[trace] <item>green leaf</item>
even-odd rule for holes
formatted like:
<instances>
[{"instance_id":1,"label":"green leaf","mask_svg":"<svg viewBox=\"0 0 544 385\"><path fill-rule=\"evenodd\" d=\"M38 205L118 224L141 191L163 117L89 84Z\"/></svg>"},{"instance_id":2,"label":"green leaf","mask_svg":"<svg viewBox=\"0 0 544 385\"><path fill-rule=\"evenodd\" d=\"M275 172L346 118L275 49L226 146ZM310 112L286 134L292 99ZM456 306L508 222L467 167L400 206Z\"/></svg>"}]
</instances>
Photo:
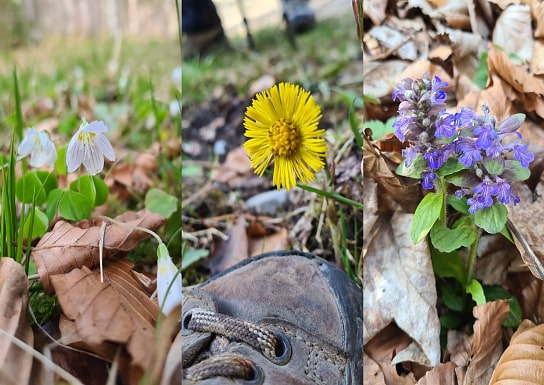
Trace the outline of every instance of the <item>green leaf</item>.
<instances>
[{"instance_id":1,"label":"green leaf","mask_svg":"<svg viewBox=\"0 0 544 385\"><path fill-rule=\"evenodd\" d=\"M57 180L53 174L45 171L33 171L27 173L17 180L16 185L16 195L18 200L22 203L32 203L34 196L35 198L35 204L40 205L46 202L48 193L57 187Z\"/></svg>"},{"instance_id":2,"label":"green leaf","mask_svg":"<svg viewBox=\"0 0 544 385\"><path fill-rule=\"evenodd\" d=\"M372 128L372 138L375 140L382 138L383 136L394 132L395 130L392 125L397 117L393 117L388 119L385 123L381 121L377 120L373 120L365 121L364 124L365 128Z\"/></svg>"},{"instance_id":3,"label":"green leaf","mask_svg":"<svg viewBox=\"0 0 544 385\"><path fill-rule=\"evenodd\" d=\"M419 204L415 211L411 228L411 237L414 244L418 243L425 237L439 217L442 208L444 191L442 190L438 193L430 193L425 196Z\"/></svg>"},{"instance_id":4,"label":"green leaf","mask_svg":"<svg viewBox=\"0 0 544 385\"><path fill-rule=\"evenodd\" d=\"M67 175L68 171L67 170L66 159L66 155L67 145L66 145L59 147L57 150L57 160L56 160L54 168L58 175Z\"/></svg>"},{"instance_id":5,"label":"green leaf","mask_svg":"<svg viewBox=\"0 0 544 385\"><path fill-rule=\"evenodd\" d=\"M504 204L496 201L493 205L482 210L478 210L475 214L475 224L486 231L491 234L497 233L502 231L505 226L507 219L508 212Z\"/></svg>"},{"instance_id":6,"label":"green leaf","mask_svg":"<svg viewBox=\"0 0 544 385\"><path fill-rule=\"evenodd\" d=\"M109 191L107 186L104 181L99 178L95 176L85 175L73 181L70 185L70 190L80 193L88 198L91 204L91 210L98 206L102 205L106 202Z\"/></svg>"},{"instance_id":7,"label":"green leaf","mask_svg":"<svg viewBox=\"0 0 544 385\"><path fill-rule=\"evenodd\" d=\"M431 229L430 235L433 246L439 250L446 253L451 252L462 247L468 247L473 243L477 235L477 231L471 226L463 225L453 229L449 229L442 223L437 222Z\"/></svg>"},{"instance_id":8,"label":"green leaf","mask_svg":"<svg viewBox=\"0 0 544 385\"><path fill-rule=\"evenodd\" d=\"M528 179L530 176L530 172L529 168L522 167L520 161L510 160L505 160L505 167L504 171L501 175L501 177L507 180L512 181L522 181Z\"/></svg>"},{"instance_id":9,"label":"green leaf","mask_svg":"<svg viewBox=\"0 0 544 385\"><path fill-rule=\"evenodd\" d=\"M57 201L59 214L66 219L76 221L80 221L89 217L91 210L91 203L87 197L77 192L67 189L63 190L55 190L55 196L51 199Z\"/></svg>"},{"instance_id":10,"label":"green leaf","mask_svg":"<svg viewBox=\"0 0 544 385\"><path fill-rule=\"evenodd\" d=\"M456 329L460 327L462 323L462 316L457 312L448 312L448 313L440 315L439 319L442 327L448 329Z\"/></svg>"},{"instance_id":11,"label":"green leaf","mask_svg":"<svg viewBox=\"0 0 544 385\"><path fill-rule=\"evenodd\" d=\"M433 269L436 275L442 278L455 278L463 286L466 274L465 269L465 265L463 260L459 253L455 251L448 253L441 252L437 249L431 248L431 254Z\"/></svg>"},{"instance_id":12,"label":"green leaf","mask_svg":"<svg viewBox=\"0 0 544 385\"><path fill-rule=\"evenodd\" d=\"M466 286L466 292L470 294L472 298L477 305L482 305L486 303L486 299L482 285L476 280L472 279L470 283Z\"/></svg>"},{"instance_id":13,"label":"green leaf","mask_svg":"<svg viewBox=\"0 0 544 385\"><path fill-rule=\"evenodd\" d=\"M446 176L452 174L461 170L465 169L465 166L460 162L459 162L457 158L450 158L435 172L439 176Z\"/></svg>"},{"instance_id":14,"label":"green leaf","mask_svg":"<svg viewBox=\"0 0 544 385\"><path fill-rule=\"evenodd\" d=\"M465 197L459 199L455 194L449 194L447 198L447 203L451 206L457 211L465 214L469 214L469 206L467 203L467 198Z\"/></svg>"},{"instance_id":15,"label":"green leaf","mask_svg":"<svg viewBox=\"0 0 544 385\"><path fill-rule=\"evenodd\" d=\"M454 184L455 186L462 187L474 187L480 183L481 181L472 171L468 170L462 170L449 175L445 179L450 183Z\"/></svg>"},{"instance_id":16,"label":"green leaf","mask_svg":"<svg viewBox=\"0 0 544 385\"><path fill-rule=\"evenodd\" d=\"M460 312L463 308L463 297L457 293L456 293L454 288L446 282L438 282L438 286L442 300L443 300L444 304L448 309Z\"/></svg>"},{"instance_id":17,"label":"green leaf","mask_svg":"<svg viewBox=\"0 0 544 385\"><path fill-rule=\"evenodd\" d=\"M420 178L422 173L428 166L427 161L422 157L424 155L418 154L413 161L409 168L405 166L405 161L401 162L397 168L396 173L399 175L415 178Z\"/></svg>"},{"instance_id":18,"label":"green leaf","mask_svg":"<svg viewBox=\"0 0 544 385\"><path fill-rule=\"evenodd\" d=\"M489 71L487 62L488 52L483 52L480 58L479 64L473 78L474 83L481 89L482 89L486 86L487 82L488 76Z\"/></svg>"},{"instance_id":19,"label":"green leaf","mask_svg":"<svg viewBox=\"0 0 544 385\"><path fill-rule=\"evenodd\" d=\"M41 237L48 231L49 221L47 216L44 212L37 208L35 208L34 213L34 217L31 230L30 226L31 218L32 211L28 214L23 225L23 231L24 237L31 238Z\"/></svg>"},{"instance_id":20,"label":"green leaf","mask_svg":"<svg viewBox=\"0 0 544 385\"><path fill-rule=\"evenodd\" d=\"M194 263L195 263L201 259L206 258L209 254L209 250L201 249L190 249L185 251L182 258L182 271Z\"/></svg>"},{"instance_id":21,"label":"green leaf","mask_svg":"<svg viewBox=\"0 0 544 385\"><path fill-rule=\"evenodd\" d=\"M176 211L178 202L177 198L167 193L162 190L155 188L151 188L147 193L145 199L145 205L151 212L159 214L167 218Z\"/></svg>"},{"instance_id":22,"label":"green leaf","mask_svg":"<svg viewBox=\"0 0 544 385\"><path fill-rule=\"evenodd\" d=\"M503 173L504 169L504 168L503 164L492 158L486 157L483 158L483 163L487 171L491 174L495 175L499 175Z\"/></svg>"},{"instance_id":23,"label":"green leaf","mask_svg":"<svg viewBox=\"0 0 544 385\"><path fill-rule=\"evenodd\" d=\"M499 286L493 285L491 286L483 286L485 296L488 301L489 302L502 299L505 299L509 300L509 304L510 306L509 311L502 324L503 326L508 327L517 327L521 322L522 315L520 305L516 298L508 291Z\"/></svg>"}]
</instances>

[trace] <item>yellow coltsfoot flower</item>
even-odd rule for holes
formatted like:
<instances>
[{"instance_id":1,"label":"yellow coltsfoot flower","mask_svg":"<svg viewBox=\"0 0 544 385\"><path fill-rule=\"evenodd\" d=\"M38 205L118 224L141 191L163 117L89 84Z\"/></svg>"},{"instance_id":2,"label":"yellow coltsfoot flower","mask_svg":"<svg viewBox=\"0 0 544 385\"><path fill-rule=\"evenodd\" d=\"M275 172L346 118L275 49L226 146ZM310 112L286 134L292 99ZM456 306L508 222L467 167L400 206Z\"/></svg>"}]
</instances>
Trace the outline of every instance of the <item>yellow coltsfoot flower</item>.
<instances>
[{"instance_id":1,"label":"yellow coltsfoot flower","mask_svg":"<svg viewBox=\"0 0 544 385\"><path fill-rule=\"evenodd\" d=\"M251 138L243 144L250 157L252 165L258 175L262 176L267 166L274 160L273 184L279 189L283 187L289 189L296 184L296 177L305 184L313 180L315 172L324 167L327 148L325 141L322 137L325 131L318 128L318 122L322 115L320 109L309 92L303 90L300 86L287 83L280 83L265 91L256 95L251 106L247 108L244 123L246 129L245 136Z\"/></svg>"}]
</instances>

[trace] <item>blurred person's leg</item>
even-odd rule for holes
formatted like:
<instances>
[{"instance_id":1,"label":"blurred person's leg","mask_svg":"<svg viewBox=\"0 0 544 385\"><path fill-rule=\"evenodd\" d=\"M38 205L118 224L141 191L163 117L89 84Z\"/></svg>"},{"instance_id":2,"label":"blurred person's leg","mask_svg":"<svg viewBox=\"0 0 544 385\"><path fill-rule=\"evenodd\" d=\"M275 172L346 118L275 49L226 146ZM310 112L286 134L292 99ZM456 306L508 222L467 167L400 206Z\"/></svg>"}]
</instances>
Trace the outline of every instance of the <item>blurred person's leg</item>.
<instances>
[{"instance_id":1,"label":"blurred person's leg","mask_svg":"<svg viewBox=\"0 0 544 385\"><path fill-rule=\"evenodd\" d=\"M289 27L295 32L299 32L307 30L313 27L315 23L315 13L309 5L309 0L281 0L283 11L283 15Z\"/></svg>"},{"instance_id":2,"label":"blurred person's leg","mask_svg":"<svg viewBox=\"0 0 544 385\"><path fill-rule=\"evenodd\" d=\"M221 43L226 41L220 18L214 5L211 0L182 0L182 30L183 38L182 45L183 57L188 57L204 53L212 46L217 43Z\"/></svg>"}]
</instances>

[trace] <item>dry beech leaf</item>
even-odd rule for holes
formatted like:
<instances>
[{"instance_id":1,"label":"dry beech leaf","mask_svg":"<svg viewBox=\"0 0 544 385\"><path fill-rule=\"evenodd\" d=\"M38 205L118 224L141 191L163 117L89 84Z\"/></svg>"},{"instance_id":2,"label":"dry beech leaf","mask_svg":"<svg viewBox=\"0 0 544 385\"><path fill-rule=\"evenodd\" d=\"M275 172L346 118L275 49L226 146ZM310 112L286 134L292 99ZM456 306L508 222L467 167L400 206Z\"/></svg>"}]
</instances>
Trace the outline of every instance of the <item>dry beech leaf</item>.
<instances>
[{"instance_id":1,"label":"dry beech leaf","mask_svg":"<svg viewBox=\"0 0 544 385\"><path fill-rule=\"evenodd\" d=\"M541 384L544 377L544 324L536 325L528 320L523 320L518 329L511 338L510 343L500 359L497 365L489 383L491 385Z\"/></svg>"},{"instance_id":2,"label":"dry beech leaf","mask_svg":"<svg viewBox=\"0 0 544 385\"><path fill-rule=\"evenodd\" d=\"M365 353L367 352L363 352L363 384L372 385L386 385L384 375L380 367L377 362L376 362Z\"/></svg>"},{"instance_id":3,"label":"dry beech leaf","mask_svg":"<svg viewBox=\"0 0 544 385\"><path fill-rule=\"evenodd\" d=\"M409 345L411 340L409 336L401 330L395 326L389 325L378 333L368 342L364 345L364 360L363 362L364 368L363 372L366 380L366 369L370 370L376 374L376 381L368 382L371 384L395 384L412 385L416 382L412 374L406 377L404 377L398 374L395 365L391 364L393 358L397 351L404 349ZM368 366L365 360L367 357L370 362ZM365 380L363 384L368 384Z\"/></svg>"},{"instance_id":4,"label":"dry beech leaf","mask_svg":"<svg viewBox=\"0 0 544 385\"><path fill-rule=\"evenodd\" d=\"M235 224L228 227L226 234L229 238L226 240L221 240L217 246L213 251L210 257L211 264L210 265L212 275L219 273L249 257L248 238L246 229L247 225L247 220L245 215L241 215L237 220Z\"/></svg>"},{"instance_id":5,"label":"dry beech leaf","mask_svg":"<svg viewBox=\"0 0 544 385\"><path fill-rule=\"evenodd\" d=\"M91 346L95 346L99 352L104 352L99 346L104 343L114 343L125 347L130 356L130 367L123 370L131 370L136 367L138 372L147 368L150 364L153 345L154 330L159 308L156 302L151 301L131 273L133 264L125 260L112 260L105 262L104 271L104 283L100 282L100 274L99 269L91 270L85 266L74 269L68 273L55 275L50 277L53 286L64 314L73 321L81 343ZM113 357L103 357L111 360Z\"/></svg>"},{"instance_id":6,"label":"dry beech leaf","mask_svg":"<svg viewBox=\"0 0 544 385\"><path fill-rule=\"evenodd\" d=\"M150 154L140 154L133 163L123 163L113 168L109 174L105 181L112 191L117 193L121 197L126 197L131 195L132 189L143 195L154 183L151 177L158 171L157 157Z\"/></svg>"},{"instance_id":7,"label":"dry beech leaf","mask_svg":"<svg viewBox=\"0 0 544 385\"><path fill-rule=\"evenodd\" d=\"M539 39L544 38L544 3L540 0L529 0L524 2L530 4L533 19L536 23L536 29L534 33L535 38Z\"/></svg>"},{"instance_id":8,"label":"dry beech leaf","mask_svg":"<svg viewBox=\"0 0 544 385\"><path fill-rule=\"evenodd\" d=\"M394 214L390 221L383 221L382 226L370 242L363 263L363 285L365 289L364 301L365 317L363 331L363 344L370 340L381 330L393 321L419 344L425 354L426 362L420 362L416 356L412 361L427 366L436 366L440 361L440 346L439 342L440 324L436 308L437 297L433 270L429 250L425 242L413 244L410 235L410 230L413 214Z\"/></svg>"},{"instance_id":9,"label":"dry beech leaf","mask_svg":"<svg viewBox=\"0 0 544 385\"><path fill-rule=\"evenodd\" d=\"M509 274L507 281L505 283L506 288L518 299L522 312L522 317L528 319L534 320L539 323L544 321L544 281L537 278L528 271L517 273Z\"/></svg>"},{"instance_id":10,"label":"dry beech leaf","mask_svg":"<svg viewBox=\"0 0 544 385\"><path fill-rule=\"evenodd\" d=\"M433 385L437 384L444 385L455 385L459 384L457 376L455 372L456 366L453 362L449 361L451 362L441 363L426 373L417 383L417 385Z\"/></svg>"},{"instance_id":11,"label":"dry beech leaf","mask_svg":"<svg viewBox=\"0 0 544 385\"><path fill-rule=\"evenodd\" d=\"M45 234L36 246L32 249L31 256L35 262L45 292L50 296L53 292L49 279L51 275L66 273L75 268L86 266L91 269L99 264L99 244L101 224L106 220L82 221L75 225L64 221L57 222L53 230ZM139 243L150 236L148 233L114 224L108 224L105 231L103 257L109 258L117 254L130 251ZM131 225L155 230L166 220L163 216L144 210L137 212L128 212L114 218L118 221L127 223Z\"/></svg>"},{"instance_id":12,"label":"dry beech leaf","mask_svg":"<svg viewBox=\"0 0 544 385\"><path fill-rule=\"evenodd\" d=\"M26 343L29 347L33 347L34 341L34 336L28 321L28 280L22 265L9 258L0 258L0 328L4 331ZM0 383L7 385L29 384L31 375L33 357L19 348L4 336L0 336Z\"/></svg>"},{"instance_id":13,"label":"dry beech leaf","mask_svg":"<svg viewBox=\"0 0 544 385\"><path fill-rule=\"evenodd\" d=\"M524 262L535 277L544 280L544 246L541 241L544 239L544 227L541 220L544 216L544 198L533 200L534 195L525 184L513 184L513 191L522 200L515 206L507 205L509 221L508 227L514 238L516 245ZM542 197L543 192L540 183L535 190L536 196Z\"/></svg>"},{"instance_id":14,"label":"dry beech leaf","mask_svg":"<svg viewBox=\"0 0 544 385\"><path fill-rule=\"evenodd\" d=\"M172 343L167 355L162 374L160 385L178 385L182 383L182 377L181 379L182 370L182 333L183 332L179 331L175 339Z\"/></svg>"},{"instance_id":15,"label":"dry beech leaf","mask_svg":"<svg viewBox=\"0 0 544 385\"><path fill-rule=\"evenodd\" d=\"M490 44L488 58L489 76L497 75L515 90L517 98L522 101L527 111L535 111L539 116L544 117L544 81L531 75L522 67L513 63L509 58L505 52L498 51Z\"/></svg>"},{"instance_id":16,"label":"dry beech leaf","mask_svg":"<svg viewBox=\"0 0 544 385\"><path fill-rule=\"evenodd\" d=\"M212 170L211 179L216 182L221 183L227 183L231 186L235 185L246 178L248 174L251 174L251 162L248 156L247 152L243 146L230 150L225 159L225 162L221 164L216 168Z\"/></svg>"},{"instance_id":17,"label":"dry beech leaf","mask_svg":"<svg viewBox=\"0 0 544 385\"><path fill-rule=\"evenodd\" d=\"M504 49L509 53L514 53L522 59L526 61L531 61L533 54L533 32L531 22L531 18L530 7L526 5L511 5L502 12L496 22L493 32L493 43Z\"/></svg>"},{"instance_id":18,"label":"dry beech leaf","mask_svg":"<svg viewBox=\"0 0 544 385\"><path fill-rule=\"evenodd\" d=\"M416 184L409 185L405 184L402 178L394 173L389 167L386 160L382 155L379 149L372 145L369 136L365 134L365 140L363 144L363 174L365 178L372 178L382 187L386 190L386 195L390 197L396 202L402 206L402 208L408 212L414 212L421 198L421 191L419 185L414 179L409 180Z\"/></svg>"},{"instance_id":19,"label":"dry beech leaf","mask_svg":"<svg viewBox=\"0 0 544 385\"><path fill-rule=\"evenodd\" d=\"M249 256L254 256L259 254L268 252L284 250L289 247L288 232L286 228L282 226L278 232L263 236L259 237L250 237L248 241Z\"/></svg>"},{"instance_id":20,"label":"dry beech leaf","mask_svg":"<svg viewBox=\"0 0 544 385\"><path fill-rule=\"evenodd\" d=\"M487 384L494 368L502 352L502 330L501 325L509 310L509 300L498 300L474 307L473 312L474 317L477 319L474 324L474 332L472 341L471 360L466 371L464 384L483 383Z\"/></svg>"}]
</instances>

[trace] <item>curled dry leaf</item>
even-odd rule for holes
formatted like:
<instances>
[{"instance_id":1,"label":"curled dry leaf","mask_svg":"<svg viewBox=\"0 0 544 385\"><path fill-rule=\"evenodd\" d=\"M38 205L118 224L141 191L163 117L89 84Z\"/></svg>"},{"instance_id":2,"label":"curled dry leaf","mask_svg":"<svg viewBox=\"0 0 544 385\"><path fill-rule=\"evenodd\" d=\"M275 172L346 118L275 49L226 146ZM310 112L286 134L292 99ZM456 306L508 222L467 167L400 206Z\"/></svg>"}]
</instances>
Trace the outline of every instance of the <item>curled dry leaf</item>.
<instances>
[{"instance_id":1,"label":"curled dry leaf","mask_svg":"<svg viewBox=\"0 0 544 385\"><path fill-rule=\"evenodd\" d=\"M365 318L363 332L363 343L369 341L381 330L393 321L419 344L425 355L426 360L421 363L418 357L412 357L412 361L427 366L436 366L440 361L440 324L436 308L437 297L433 270L429 250L425 242L413 244L410 235L410 230L413 214L394 214L390 221L383 221L382 226L370 242L363 263L364 273L363 277Z\"/></svg>"},{"instance_id":2,"label":"curled dry leaf","mask_svg":"<svg viewBox=\"0 0 544 385\"><path fill-rule=\"evenodd\" d=\"M453 362L449 361L451 362L442 363L438 365L426 373L417 383L417 385L433 385L437 384L444 385L455 385L459 384L457 376L455 372L456 366Z\"/></svg>"},{"instance_id":3,"label":"curled dry leaf","mask_svg":"<svg viewBox=\"0 0 544 385\"><path fill-rule=\"evenodd\" d=\"M159 309L157 302L151 301L131 273L133 264L125 260L109 260L104 267L104 283L100 282L100 274L99 269L91 270L86 266L73 269L69 273L53 275L50 278L63 312L67 318L73 321L80 340L71 340L71 344L88 345L92 350L105 355L104 359L111 360L112 349L107 347L113 343L124 347L131 357L120 362L131 362L121 370L126 371L136 368L140 371L144 370L150 365L151 357L150 351L154 345L153 339L155 324Z\"/></svg>"},{"instance_id":4,"label":"curled dry leaf","mask_svg":"<svg viewBox=\"0 0 544 385\"><path fill-rule=\"evenodd\" d=\"M511 338L510 343L500 359L497 365L489 383L491 385L540 384L544 376L544 324L536 325L528 320L523 320L518 329Z\"/></svg>"},{"instance_id":5,"label":"curled dry leaf","mask_svg":"<svg viewBox=\"0 0 544 385\"><path fill-rule=\"evenodd\" d=\"M495 25L493 32L493 43L505 49L510 53L514 53L525 61L531 61L533 54L533 33L532 29L530 7L526 5L511 5L504 10L499 17Z\"/></svg>"},{"instance_id":6,"label":"curled dry leaf","mask_svg":"<svg viewBox=\"0 0 544 385\"><path fill-rule=\"evenodd\" d=\"M509 217L508 227L514 238L514 240L524 262L535 277L544 280L544 248L542 244L542 239L544 239L544 228L541 221L544 214L544 198L533 200L534 195L525 184L513 184L514 193L520 197L521 202L514 206L508 205ZM543 192L540 183L536 188L535 192L537 197L542 197Z\"/></svg>"},{"instance_id":7,"label":"curled dry leaf","mask_svg":"<svg viewBox=\"0 0 544 385\"><path fill-rule=\"evenodd\" d=\"M22 265L9 258L0 258L0 329L19 339L31 347L34 343L34 336L28 321L28 280ZM29 384L31 373L33 357L19 348L4 336L0 336L0 383L8 385Z\"/></svg>"},{"instance_id":8,"label":"curled dry leaf","mask_svg":"<svg viewBox=\"0 0 544 385\"><path fill-rule=\"evenodd\" d=\"M474 324L474 333L472 341L471 360L468 366L465 376L465 383L483 383L487 384L494 368L502 352L502 330L501 325L509 310L509 300L498 300L474 307L473 312L474 317L477 319Z\"/></svg>"},{"instance_id":9,"label":"curled dry leaf","mask_svg":"<svg viewBox=\"0 0 544 385\"><path fill-rule=\"evenodd\" d=\"M408 212L414 212L421 198L421 193L419 184L415 184L409 185L405 183L403 179L395 174L389 167L386 160L378 148L371 144L371 138L366 134L363 146L363 174L365 178L373 178L379 185L385 189L387 193L383 195L389 196L396 202L402 206L402 208ZM410 182L416 183L413 178Z\"/></svg>"},{"instance_id":10,"label":"curled dry leaf","mask_svg":"<svg viewBox=\"0 0 544 385\"><path fill-rule=\"evenodd\" d=\"M540 323L544 321L544 281L537 278L527 271L517 273L509 274L507 281L505 282L505 286L519 301L522 313L522 317L526 319L530 319Z\"/></svg>"},{"instance_id":11,"label":"curled dry leaf","mask_svg":"<svg viewBox=\"0 0 544 385\"><path fill-rule=\"evenodd\" d=\"M74 225L64 221L58 221L52 231L45 234L36 246L32 249L31 256L35 262L45 292L49 295L53 295L53 289L50 283L50 276L69 272L73 269L85 266L91 269L99 264L99 245L101 224L104 220L98 219L93 221L86 220ZM110 223L105 228L103 258L110 258L117 254L130 251L139 243L151 235L145 232ZM117 221L124 222L131 225L156 230L166 219L160 215L152 213L146 209L138 212L127 212L115 218Z\"/></svg>"},{"instance_id":12,"label":"curled dry leaf","mask_svg":"<svg viewBox=\"0 0 544 385\"><path fill-rule=\"evenodd\" d=\"M502 330L501 325L509 310L509 304L508 300L498 300L474 307L473 314L476 319L473 327L474 334L466 337L457 344L452 350L451 357L451 361L457 365L456 373L459 379L464 378L458 383L467 384L487 384L491 378L492 372L502 352Z\"/></svg>"}]
</instances>

